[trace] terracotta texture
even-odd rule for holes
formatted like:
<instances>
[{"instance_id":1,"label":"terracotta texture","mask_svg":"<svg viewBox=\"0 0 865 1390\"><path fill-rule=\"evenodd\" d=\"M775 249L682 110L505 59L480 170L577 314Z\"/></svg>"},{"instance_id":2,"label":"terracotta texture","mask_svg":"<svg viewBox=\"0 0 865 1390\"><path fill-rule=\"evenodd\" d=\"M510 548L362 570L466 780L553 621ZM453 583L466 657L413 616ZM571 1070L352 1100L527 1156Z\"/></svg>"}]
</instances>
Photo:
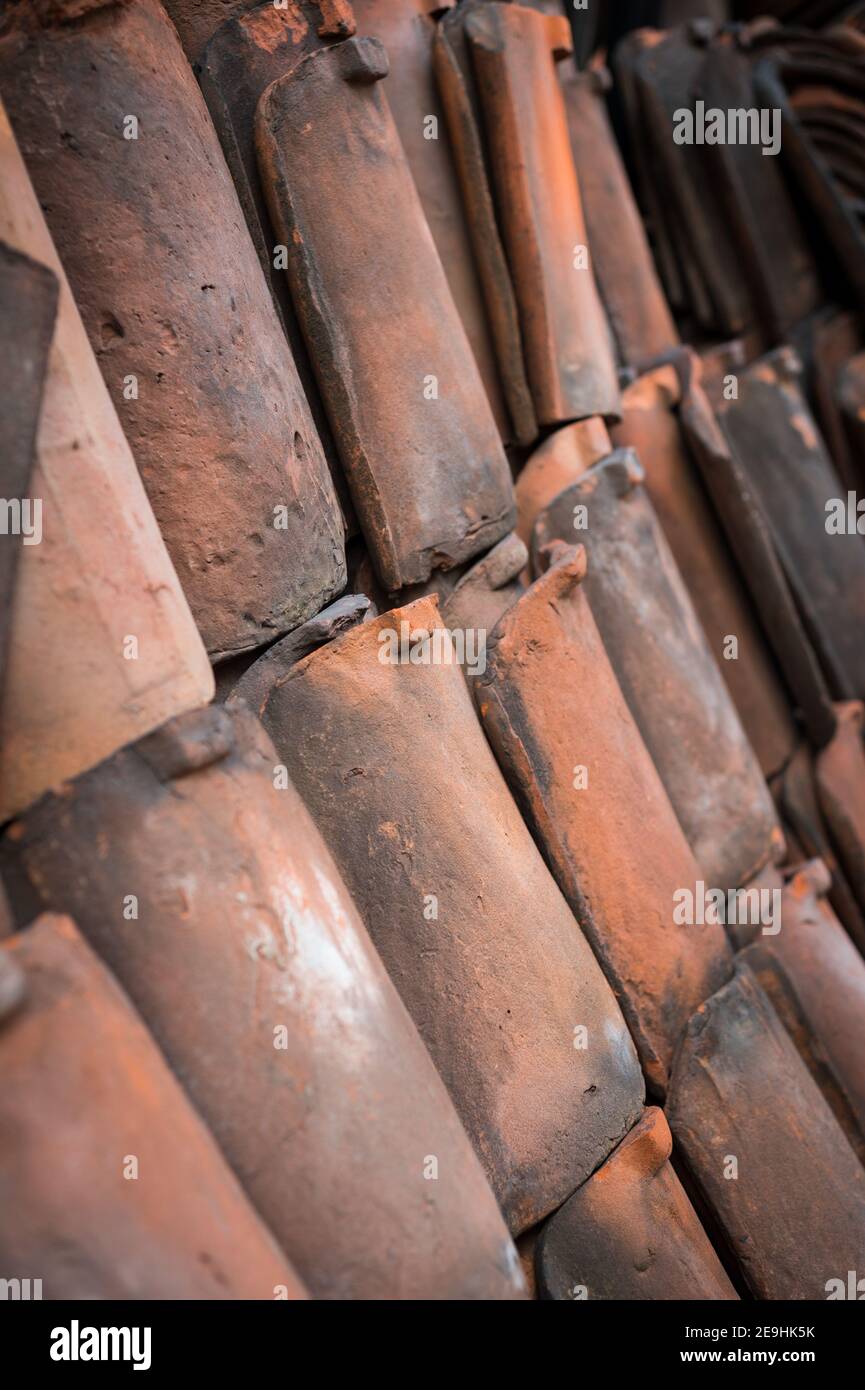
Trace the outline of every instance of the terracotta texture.
<instances>
[{"instance_id":1,"label":"terracotta texture","mask_svg":"<svg viewBox=\"0 0 865 1390\"><path fill-rule=\"evenodd\" d=\"M571 51L569 27L564 17L548 16L516 4L486 3L469 12L465 24L483 116L492 179L519 311L527 373L539 422L549 425L594 415L616 417L620 402L612 340L594 280L578 181L571 152L564 103L554 64Z\"/></svg>"},{"instance_id":2,"label":"terracotta texture","mask_svg":"<svg viewBox=\"0 0 865 1390\"><path fill-rule=\"evenodd\" d=\"M585 551L560 547L549 569L503 617L489 644L487 673L474 689L485 731L553 871L610 980L634 1038L646 1076L657 1092L664 1093L675 1043L694 1008L726 979L731 956L721 926L674 924L677 890L694 891L700 872L609 664L581 582L585 571ZM588 784L575 787L577 776Z\"/></svg>"},{"instance_id":3,"label":"terracotta texture","mask_svg":"<svg viewBox=\"0 0 865 1390\"><path fill-rule=\"evenodd\" d=\"M623 392L623 419L611 429L614 445L634 447L645 473L645 486L709 644L765 776L779 772L791 755L797 736L789 698L738 571L734 559L686 441L679 415L683 389L688 390L688 378L671 363L648 371ZM702 391L695 402L691 391L688 403L695 414L710 410ZM737 659L724 659L730 636L737 638Z\"/></svg>"},{"instance_id":4,"label":"terracotta texture","mask_svg":"<svg viewBox=\"0 0 865 1390\"><path fill-rule=\"evenodd\" d=\"M759 0L618 0L276 0L0 0L0 84L22 151L0 105L0 900L0 1299L138 1300L711 1301L855 1298L865 1287L865 522L859 524L865 406L865 6L837 0Z\"/></svg>"},{"instance_id":5,"label":"terracotta texture","mask_svg":"<svg viewBox=\"0 0 865 1390\"><path fill-rule=\"evenodd\" d=\"M71 908L84 933L124 984L253 1202L316 1298L513 1298L521 1295L516 1256L477 1160L415 1031L372 948L324 844L291 785L282 785L277 754L250 712L212 709L173 722L43 802L8 832L8 846L45 904ZM438 1161L438 1178L426 1178L430 1158Z\"/></svg>"},{"instance_id":6,"label":"terracotta texture","mask_svg":"<svg viewBox=\"0 0 865 1390\"><path fill-rule=\"evenodd\" d=\"M732 551L744 576L763 628L794 701L794 707L813 745L820 748L831 738L835 724L829 691L776 549L773 531L778 508L770 521L748 464L729 444L700 385L695 362L691 358L680 367L685 377L680 416L685 437ZM754 447L748 447L747 461L754 457Z\"/></svg>"},{"instance_id":7,"label":"terracotta texture","mask_svg":"<svg viewBox=\"0 0 865 1390\"><path fill-rule=\"evenodd\" d=\"M646 51L661 42L661 35L655 30L640 28L627 33L616 46L612 58L613 73L623 118L627 124L627 132L631 155L631 169L635 182L635 191L644 220L651 233L653 254L669 306L679 315L688 307L686 276L695 279L688 259L675 253L666 219L667 215L662 184L654 175L654 161L649 140L649 127L644 111L644 95L639 77L639 67Z\"/></svg>"},{"instance_id":8,"label":"terracotta texture","mask_svg":"<svg viewBox=\"0 0 865 1390\"><path fill-rule=\"evenodd\" d=\"M517 532L526 546L530 545L535 521L539 513L564 489L578 480L588 468L613 451L606 425L598 416L586 419L552 432L531 455L518 476L515 488L518 513Z\"/></svg>"},{"instance_id":9,"label":"terracotta texture","mask_svg":"<svg viewBox=\"0 0 865 1390\"><path fill-rule=\"evenodd\" d=\"M433 67L433 45L436 29L435 13L447 8L436 0L355 0L353 7L359 34L379 38L388 54L389 70L384 89L421 203L501 434L506 439L530 444L536 432L533 419L527 431L519 417L512 423L507 409L456 172Z\"/></svg>"},{"instance_id":10,"label":"terracotta texture","mask_svg":"<svg viewBox=\"0 0 865 1390\"><path fill-rule=\"evenodd\" d=\"M865 1172L771 1007L747 967L739 965L733 980L697 1010L681 1043L672 1075L667 1115L672 1133L699 1185L722 1224L754 1297L772 1299L826 1299L827 1281L855 1267L865 1240ZM731 1157L738 1161L738 1177L726 1177ZM802 1212L808 1212L807 1239L803 1239Z\"/></svg>"},{"instance_id":11,"label":"terracotta texture","mask_svg":"<svg viewBox=\"0 0 865 1390\"><path fill-rule=\"evenodd\" d=\"M787 881L781 883L781 930L776 934L757 933L752 944L743 955L758 977L857 1152L865 1159L865 1044L860 1021L865 992L865 964L825 897L832 882L827 866L820 859L806 861L787 871ZM792 996L792 1003L779 999L779 989L767 983L766 961L780 968L782 975L781 991Z\"/></svg>"},{"instance_id":12,"label":"terracotta texture","mask_svg":"<svg viewBox=\"0 0 865 1390\"><path fill-rule=\"evenodd\" d=\"M704 62L704 53L684 29L667 32L641 30L631 35L616 53L617 74L627 65L625 79L631 85L631 108L628 112L628 129L639 139L645 184L652 184L651 202L643 198L647 213L651 207L654 231L663 240L666 269L675 264L676 283L666 282L672 303L688 309L701 330L729 335L741 332L753 319L754 309L747 279L743 276L741 258L728 227L716 187L716 180L703 157L705 150L694 144L678 145L673 141L674 111L693 108L695 90Z\"/></svg>"},{"instance_id":13,"label":"terracotta texture","mask_svg":"<svg viewBox=\"0 0 865 1390\"><path fill-rule=\"evenodd\" d=\"M207 110L171 25L157 0L99 6L73 23L51 23L33 32L13 28L0 42L0 90L11 111L17 137L167 545L209 653L216 658L259 645L305 620L343 587L345 580L342 527L336 498L291 355L273 307ZM128 114L138 120L137 138L123 138Z\"/></svg>"},{"instance_id":14,"label":"terracotta texture","mask_svg":"<svg viewBox=\"0 0 865 1390\"><path fill-rule=\"evenodd\" d=\"M834 386L833 396L843 429L843 439L833 451L833 457L845 486L854 489L861 486L865 469L863 462L865 455L865 352L855 352L839 370ZM846 469L841 466L846 462Z\"/></svg>"},{"instance_id":15,"label":"terracotta texture","mask_svg":"<svg viewBox=\"0 0 865 1390\"><path fill-rule=\"evenodd\" d=\"M865 709L859 700L836 705L837 727L832 740L819 754L816 760L816 774L819 802L842 866L861 910L865 913L865 748L862 741Z\"/></svg>"},{"instance_id":16,"label":"terracotta texture","mask_svg":"<svg viewBox=\"0 0 865 1390\"><path fill-rule=\"evenodd\" d=\"M729 390L731 385L727 378L735 375L764 350L761 336L752 330L725 340L702 342L693 347L686 346L662 359L674 365L680 378L686 378L686 374L679 364L683 360L690 365L690 375L696 376L710 400L716 400L725 388ZM698 372L693 371L692 356L698 364Z\"/></svg>"},{"instance_id":17,"label":"terracotta texture","mask_svg":"<svg viewBox=\"0 0 865 1390\"><path fill-rule=\"evenodd\" d=\"M713 335L755 332L763 348L779 341L820 304L822 289L816 268L826 255L815 247L801 219L801 191L794 195L785 171L787 132L760 124L759 138L723 130L720 140L712 126L713 113L778 108L778 101L761 97L758 77L763 49L774 41L771 25L748 32L741 26L721 28L702 17L667 31L643 30L630 35L615 53L616 67L625 92L624 111L628 141L641 175L640 192L670 297L687 323ZM678 126L682 110L698 113L690 135ZM763 139L776 157L764 157Z\"/></svg>"},{"instance_id":18,"label":"terracotta texture","mask_svg":"<svg viewBox=\"0 0 865 1390\"><path fill-rule=\"evenodd\" d=\"M433 40L433 67L445 117L470 238L504 392L517 440L529 444L538 433L538 420L527 376L522 332L514 288L498 222L490 180L486 165L482 115L465 29L466 17L488 0L464 0L441 16Z\"/></svg>"},{"instance_id":19,"label":"terracotta texture","mask_svg":"<svg viewBox=\"0 0 865 1390\"><path fill-rule=\"evenodd\" d=\"M189 59L198 73L202 68L204 50L218 28L232 19L241 17L257 7L256 0L165 0L165 9L171 17ZM345 39L355 31L355 22L349 0L318 0L317 4L307 3L307 0L285 0L278 11L271 0L271 7L281 20L283 10L298 11L301 6L309 15L318 39Z\"/></svg>"},{"instance_id":20,"label":"terracotta texture","mask_svg":"<svg viewBox=\"0 0 865 1390\"><path fill-rule=\"evenodd\" d=\"M263 93L256 116L256 144L273 221L288 252L288 278L364 534L382 583L391 589L426 580L434 568L450 568L483 550L513 526L513 493L508 466L472 353L427 226L380 80L388 73L386 53L375 39L353 39L310 55Z\"/></svg>"},{"instance_id":21,"label":"terracotta texture","mask_svg":"<svg viewBox=\"0 0 865 1390\"><path fill-rule=\"evenodd\" d=\"M856 489L863 476L862 459L864 451L860 447L858 412L865 404L865 362L863 326L854 313L830 309L815 319L805 351L809 372L809 394L820 429L843 487Z\"/></svg>"},{"instance_id":22,"label":"terracotta texture","mask_svg":"<svg viewBox=\"0 0 865 1390\"><path fill-rule=\"evenodd\" d=\"M345 595L271 648L241 672L233 669L233 677L222 690L221 701L230 707L240 700L251 708L259 718L266 706L273 683L279 679L286 668L355 626L375 616L375 607L364 594ZM242 696L237 695L242 687Z\"/></svg>"},{"instance_id":23,"label":"terracotta texture","mask_svg":"<svg viewBox=\"0 0 865 1390\"><path fill-rule=\"evenodd\" d=\"M543 1227L534 1252L541 1296L549 1299L626 1300L735 1300L737 1296L670 1163L672 1138L662 1110L651 1106L603 1165Z\"/></svg>"},{"instance_id":24,"label":"terracotta texture","mask_svg":"<svg viewBox=\"0 0 865 1390\"><path fill-rule=\"evenodd\" d=\"M865 957L865 915L838 855L821 803L822 798L817 781L817 755L806 745L802 743L786 768L778 787L778 797L786 824L790 826L801 849L800 857L820 858L831 873L830 903L860 952ZM837 804L840 825L845 824L844 807L848 797L843 792L845 778L841 778L838 783L843 795ZM840 737L839 748L847 743L851 731L842 725L836 727L836 737ZM852 751L857 762L861 755L854 741ZM837 767L840 760L837 749L834 758ZM827 788L834 781L830 776ZM833 799L838 791L833 787Z\"/></svg>"},{"instance_id":25,"label":"terracotta texture","mask_svg":"<svg viewBox=\"0 0 865 1390\"><path fill-rule=\"evenodd\" d=\"M523 590L528 576L528 551L515 532L510 532L480 559L447 572L436 571L426 584L409 587L400 593L401 606L405 607L419 599L436 599L443 621L446 627L490 632L505 610ZM363 595L371 617L388 609L389 599L376 583L368 563L358 565L355 578L360 593L352 597L356 603ZM280 662L285 666L289 645L282 643L278 644ZM464 664L461 669L470 682L473 678L472 671ZM264 662L257 662L257 670L263 670Z\"/></svg>"},{"instance_id":26,"label":"terracotta texture","mask_svg":"<svg viewBox=\"0 0 865 1390\"><path fill-rule=\"evenodd\" d=\"M791 197L789 181L784 177L782 136L781 156L766 157L758 144L734 142L708 145L699 152L738 258L739 276L748 286L755 316L769 341L777 342L820 304L821 294L815 261ZM728 110L747 109L762 105L755 93L751 54L737 44L733 35L719 36L707 46L694 93L707 107Z\"/></svg>"},{"instance_id":27,"label":"terracotta texture","mask_svg":"<svg viewBox=\"0 0 865 1390\"><path fill-rule=\"evenodd\" d=\"M525 587L523 580L528 564L528 553L524 544L515 533L511 533L463 575L446 598L442 607L442 619L450 630L473 628L490 634L502 616L523 592Z\"/></svg>"},{"instance_id":28,"label":"terracotta texture","mask_svg":"<svg viewBox=\"0 0 865 1390\"><path fill-rule=\"evenodd\" d=\"M735 950L740 950L767 936L762 927L771 929L775 920L781 921L783 913L770 910L765 920L761 920L762 914L743 913L741 919L736 913L726 925L729 939ZM790 872L789 864L781 866L770 861L747 881L743 891L751 893L755 891L783 892L785 880L784 874ZM788 844L787 861L791 860L800 848L793 838L794 849ZM763 899L771 909L778 899Z\"/></svg>"},{"instance_id":29,"label":"terracotta texture","mask_svg":"<svg viewBox=\"0 0 865 1390\"><path fill-rule=\"evenodd\" d=\"M622 450L595 465L575 484L560 494L538 518L533 539L535 558L546 543L582 539L589 563L584 588L609 661L697 861L710 885L725 889L744 884L772 858L783 857L783 839L771 797L643 484L643 471L631 450ZM575 533L578 518L586 524Z\"/></svg>"},{"instance_id":30,"label":"terracotta texture","mask_svg":"<svg viewBox=\"0 0 865 1390\"><path fill-rule=\"evenodd\" d=\"M587 231L598 286L621 361L625 365L640 365L678 345L679 335L662 290L646 233L607 114L605 95L612 81L605 68L579 71L568 61L559 66L572 153L578 178Z\"/></svg>"},{"instance_id":31,"label":"terracotta texture","mask_svg":"<svg viewBox=\"0 0 865 1390\"><path fill-rule=\"evenodd\" d=\"M762 17L752 24L715 24L704 14L667 32L637 31L616 48L616 65L626 96L627 141L641 174L641 196L672 300L686 322L712 334L736 334L746 328L758 332L762 350L800 328L826 295L865 302L858 200L862 191L861 151L865 120L861 94L861 46L851 50L840 29L825 29L832 6L810 16L797 4L786 7L786 19L795 11L795 29ZM713 128L718 113L761 113L760 133ZM682 110L698 111L693 132L675 131ZM654 8L651 21L676 22L667 6ZM727 7L726 18L741 19L741 6ZM802 26L808 20L821 27L819 35Z\"/></svg>"},{"instance_id":32,"label":"terracotta texture","mask_svg":"<svg viewBox=\"0 0 865 1390\"><path fill-rule=\"evenodd\" d=\"M4 1080L0 1102L0 1197L4 1212L0 1242L0 1265L5 1277L15 1271L39 1271L44 1299L303 1299L305 1289L248 1203L214 1143L123 993L66 917L46 914L0 949L0 1059Z\"/></svg>"},{"instance_id":33,"label":"terracotta texture","mask_svg":"<svg viewBox=\"0 0 865 1390\"><path fill-rule=\"evenodd\" d=\"M197 64L208 41L220 26L235 16L251 9L256 0L165 0L164 6L176 28L186 54L190 63Z\"/></svg>"},{"instance_id":34,"label":"terracotta texture","mask_svg":"<svg viewBox=\"0 0 865 1390\"><path fill-rule=\"evenodd\" d=\"M753 943L740 952L739 961L748 967L767 999L777 1018L793 1043L800 1059L819 1090L860 1163L865 1163L865 1137L842 1084L827 1060L823 1047L798 994L793 980L777 955L765 943L759 934Z\"/></svg>"},{"instance_id":35,"label":"terracotta texture","mask_svg":"<svg viewBox=\"0 0 865 1390\"><path fill-rule=\"evenodd\" d=\"M279 675L273 665L270 691L255 690L256 707L297 787L331 846L368 929L454 1100L513 1231L526 1230L561 1203L609 1152L639 1114L643 1087L628 1031L592 954L518 814L480 729L458 664L388 661L392 633L443 632L435 600L424 599L365 623L294 665L291 651ZM586 1047L576 1046L580 1027L588 1029Z\"/></svg>"},{"instance_id":36,"label":"terracotta texture","mask_svg":"<svg viewBox=\"0 0 865 1390\"><path fill-rule=\"evenodd\" d=\"M766 937L763 943L779 958L795 989L808 1020L835 1077L847 1097L863 1134L865 1134L865 1037L861 1026L865 1011L865 963L842 928L825 897L829 886L829 874L819 860L797 870L785 887L782 905L783 928L777 937Z\"/></svg>"},{"instance_id":37,"label":"terracotta texture","mask_svg":"<svg viewBox=\"0 0 865 1390\"><path fill-rule=\"evenodd\" d=\"M719 403L719 419L766 516L775 547L810 638L818 654L833 695L841 699L865 696L865 649L858 636L865 621L865 546L857 532L836 534L827 529L830 518L826 505L834 498L847 500L806 402L801 385L801 364L795 353L785 349L766 356L739 377L738 400Z\"/></svg>"},{"instance_id":38,"label":"terracotta texture","mask_svg":"<svg viewBox=\"0 0 865 1390\"><path fill-rule=\"evenodd\" d=\"M308 53L346 36L339 33L320 36L322 8L311 0L287 0L283 8L276 9L271 0L259 5L235 8L237 13L219 26L201 52L197 67L200 85L221 144L258 257L289 344L339 500L348 535L356 533L357 526L341 466L277 249L279 239L273 228L259 174L255 146L255 114L259 98L269 84L295 66Z\"/></svg>"},{"instance_id":39,"label":"terracotta texture","mask_svg":"<svg viewBox=\"0 0 865 1390\"><path fill-rule=\"evenodd\" d=\"M165 7L175 25L190 62L199 70L206 45L221 25L256 8L256 0L166 0ZM311 16L317 37L324 40L344 38L352 34L355 28L350 0L319 0L314 5L306 0L287 0L279 9L298 9L301 3Z\"/></svg>"},{"instance_id":40,"label":"terracotta texture","mask_svg":"<svg viewBox=\"0 0 865 1390\"><path fill-rule=\"evenodd\" d=\"M29 493L42 503L42 542L21 546L15 591L9 621L9 648L0 709L0 822L22 809L50 787L92 765L172 715L207 702L214 684L205 652L165 548L7 120L0 105L0 236L7 244L40 259L60 280L59 304L43 393ZM126 659L129 637L137 639L137 659Z\"/></svg>"},{"instance_id":41,"label":"terracotta texture","mask_svg":"<svg viewBox=\"0 0 865 1390\"><path fill-rule=\"evenodd\" d=\"M758 101L781 111L784 163L799 191L800 198L820 227L824 245L828 247L860 310L865 306L865 271L862 263L864 246L857 202L861 187L861 153L865 111L862 99L861 53L852 60L843 52L843 41L836 50L812 55L780 52L767 54L755 70L755 93ZM821 138L813 118L822 114L819 108L848 107L848 117L841 119L834 132L836 138L840 127L842 140ZM808 90L817 85L817 112L809 112ZM789 41L792 31L784 30L781 37ZM851 101L843 96L844 89L855 95Z\"/></svg>"},{"instance_id":42,"label":"terracotta texture","mask_svg":"<svg viewBox=\"0 0 865 1390\"><path fill-rule=\"evenodd\" d=\"M54 334L59 284L52 270L0 241L0 322L5 327L0 343L0 493L6 507L18 505L22 525L25 521L25 507L35 504L28 491L36 455L36 441L49 355ZM2 688L9 625L12 611L15 576L24 539L15 536L7 520L0 552L0 692ZM33 510L29 515L31 535L35 535Z\"/></svg>"},{"instance_id":43,"label":"terracotta texture","mask_svg":"<svg viewBox=\"0 0 865 1390\"><path fill-rule=\"evenodd\" d=\"M13 932L15 925L10 903L4 885L0 879L0 939L4 938ZM0 993L2 993L2 987L0 987Z\"/></svg>"}]
</instances>

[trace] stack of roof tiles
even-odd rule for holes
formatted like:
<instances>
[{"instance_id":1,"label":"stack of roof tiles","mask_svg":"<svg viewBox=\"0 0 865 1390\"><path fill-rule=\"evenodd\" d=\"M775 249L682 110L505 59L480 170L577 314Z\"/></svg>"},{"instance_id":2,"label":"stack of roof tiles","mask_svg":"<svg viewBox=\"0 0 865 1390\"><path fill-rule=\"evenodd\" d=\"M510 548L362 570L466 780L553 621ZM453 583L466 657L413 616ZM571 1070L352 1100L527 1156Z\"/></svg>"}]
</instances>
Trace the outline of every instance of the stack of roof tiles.
<instances>
[{"instance_id":1,"label":"stack of roof tiles","mask_svg":"<svg viewBox=\"0 0 865 1390\"><path fill-rule=\"evenodd\" d=\"M865 1251L865 521L857 525L865 443L865 40L851 6L751 6L659 4L606 55L560 4L468 0L9 0L0 32L0 460L7 526L1 549L0 849L0 1278L39 1277L52 1298L822 1299ZM674 113L696 103L781 111L781 150L674 142Z\"/></svg>"}]
</instances>

